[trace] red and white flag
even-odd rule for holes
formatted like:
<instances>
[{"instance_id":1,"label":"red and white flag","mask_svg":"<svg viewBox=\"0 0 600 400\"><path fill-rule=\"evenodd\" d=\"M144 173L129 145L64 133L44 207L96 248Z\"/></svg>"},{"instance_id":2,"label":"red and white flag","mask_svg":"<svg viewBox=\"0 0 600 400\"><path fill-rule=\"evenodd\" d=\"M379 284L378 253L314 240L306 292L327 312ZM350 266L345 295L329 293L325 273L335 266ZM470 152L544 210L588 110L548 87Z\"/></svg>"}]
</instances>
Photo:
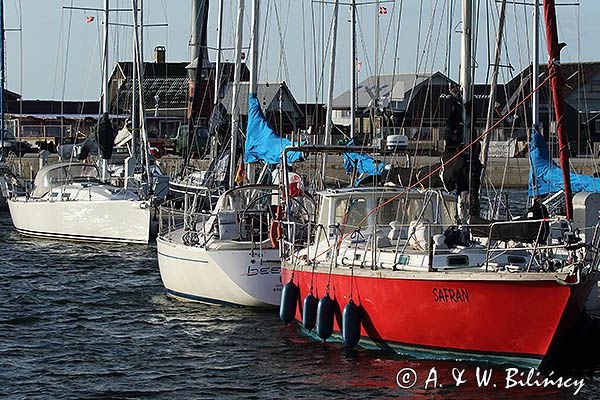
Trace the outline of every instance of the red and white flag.
<instances>
[{"instance_id":1,"label":"red and white flag","mask_svg":"<svg viewBox=\"0 0 600 400\"><path fill-rule=\"evenodd\" d=\"M362 68L362 62L358 62L357 65L357 73L360 73Z\"/></svg>"},{"instance_id":2,"label":"red and white flag","mask_svg":"<svg viewBox=\"0 0 600 400\"><path fill-rule=\"evenodd\" d=\"M95 19L95 17L93 16L86 16L86 23L88 24L92 23Z\"/></svg>"},{"instance_id":3,"label":"red and white flag","mask_svg":"<svg viewBox=\"0 0 600 400\"><path fill-rule=\"evenodd\" d=\"M387 8L383 6L379 6L378 13L381 15L386 15L388 12Z\"/></svg>"}]
</instances>

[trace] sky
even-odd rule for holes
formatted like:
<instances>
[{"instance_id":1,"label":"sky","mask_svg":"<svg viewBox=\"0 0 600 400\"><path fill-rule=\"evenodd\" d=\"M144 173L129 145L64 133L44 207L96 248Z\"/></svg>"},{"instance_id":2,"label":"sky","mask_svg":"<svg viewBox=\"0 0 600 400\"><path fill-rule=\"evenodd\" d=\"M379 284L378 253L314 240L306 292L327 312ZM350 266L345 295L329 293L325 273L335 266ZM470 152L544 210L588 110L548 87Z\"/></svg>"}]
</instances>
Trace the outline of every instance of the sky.
<instances>
[{"instance_id":1,"label":"sky","mask_svg":"<svg viewBox=\"0 0 600 400\"><path fill-rule=\"evenodd\" d=\"M92 9L103 7L103 0L4 0L5 6L7 61L7 88L22 94L24 99L95 100L100 96L101 71L100 67L102 14ZM460 39L460 0L397 0L381 3L388 9L385 15L378 14L376 4L366 4L358 7L358 35L357 56L360 63L359 81L374 73L411 72L428 73L442 71L458 82ZM259 82L286 81L299 102L325 101L329 57L328 42L333 5L309 0L261 0ZM167 27L148 27L144 33L145 60L151 61L153 48L159 45L167 47L167 61L188 61L191 0L144 0L144 19L146 24L167 24ZM600 36L600 0L579 0L580 6L558 6L559 38L569 45L563 52L563 61L600 61L600 49L596 41ZM509 5L502 61L501 80L508 80L531 62L532 7ZM493 0L475 0L477 32L476 81L487 82L498 17L497 3ZM350 38L349 7L340 6L335 94L347 90L350 84ZM111 70L117 60L131 60L132 28L114 25L110 29L110 60ZM233 48L236 0L225 0L223 47ZM216 26L217 0L210 0L208 38L210 47L216 47ZM131 24L131 13L115 12L109 17L112 23ZM246 1L244 42L247 47L249 42L250 1ZM111 8L131 8L131 0L111 0ZM87 11L63 9L71 6L91 8ZM547 60L545 47L541 44L541 61ZM223 58L231 60L232 51L226 50ZM85 17L94 17L94 21L88 24ZM212 50L209 56L214 62L215 56Z\"/></svg>"}]
</instances>

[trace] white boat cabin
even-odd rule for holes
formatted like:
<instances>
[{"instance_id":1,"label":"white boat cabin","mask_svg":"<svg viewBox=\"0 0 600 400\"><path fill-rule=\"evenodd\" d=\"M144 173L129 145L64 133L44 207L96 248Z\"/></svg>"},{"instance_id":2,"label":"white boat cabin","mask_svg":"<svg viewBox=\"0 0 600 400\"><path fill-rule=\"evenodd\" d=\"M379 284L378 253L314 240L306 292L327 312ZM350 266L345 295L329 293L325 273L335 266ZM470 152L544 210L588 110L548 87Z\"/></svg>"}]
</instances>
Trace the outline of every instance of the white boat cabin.
<instances>
[{"instance_id":1,"label":"white boat cabin","mask_svg":"<svg viewBox=\"0 0 600 400\"><path fill-rule=\"evenodd\" d=\"M104 183L100 179L100 173L96 165L77 162L62 162L42 167L35 177L33 191L29 200L39 199L52 201L95 200L139 200L139 198L135 193Z\"/></svg>"},{"instance_id":2,"label":"white boat cabin","mask_svg":"<svg viewBox=\"0 0 600 400\"><path fill-rule=\"evenodd\" d=\"M484 265L493 270L502 269L518 270L525 267L529 259L525 251L490 253L485 243L469 240L469 244L455 245L449 243L447 231L456 224L457 206L456 198L448 194L433 190L419 191L385 187L381 188L351 188L322 191L318 193L320 206L318 225L328 232L326 238L315 234L312 242L304 252L308 255L318 254L321 262L337 253L337 265L410 271L431 271L460 269L469 270L481 269Z\"/></svg>"},{"instance_id":3,"label":"white boat cabin","mask_svg":"<svg viewBox=\"0 0 600 400\"><path fill-rule=\"evenodd\" d=\"M95 165L82 163L58 163L42 167L35 176L34 185L33 197L42 197L54 188L75 182L88 181L99 181L100 174L98 169Z\"/></svg>"}]
</instances>

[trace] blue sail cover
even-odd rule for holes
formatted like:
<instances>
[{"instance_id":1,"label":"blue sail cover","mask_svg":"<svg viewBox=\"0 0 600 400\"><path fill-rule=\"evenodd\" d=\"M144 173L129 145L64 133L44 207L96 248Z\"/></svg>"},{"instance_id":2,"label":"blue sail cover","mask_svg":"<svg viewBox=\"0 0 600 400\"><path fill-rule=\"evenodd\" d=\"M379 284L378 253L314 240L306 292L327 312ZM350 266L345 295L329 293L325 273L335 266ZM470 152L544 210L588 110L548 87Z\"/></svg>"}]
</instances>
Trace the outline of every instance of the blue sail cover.
<instances>
[{"instance_id":1,"label":"blue sail cover","mask_svg":"<svg viewBox=\"0 0 600 400\"><path fill-rule=\"evenodd\" d=\"M381 163L377 164L372 157L367 154L351 153L344 153L344 167L347 172L351 174L354 170L355 166L359 174L376 175L380 175L385 168L385 164ZM347 146L352 146L355 141L351 140L347 143Z\"/></svg>"},{"instance_id":2,"label":"blue sail cover","mask_svg":"<svg viewBox=\"0 0 600 400\"><path fill-rule=\"evenodd\" d=\"M279 137L275 132L261 110L259 102L255 94L249 94L249 100L247 130L246 137L244 159L245 163L253 163L262 161L268 164L280 164L284 149L294 144L286 138ZM292 163L298 160L303 155L299 152L291 152L287 154L288 163Z\"/></svg>"},{"instance_id":3,"label":"blue sail cover","mask_svg":"<svg viewBox=\"0 0 600 400\"><path fill-rule=\"evenodd\" d=\"M531 140L529 148L530 160L531 167L529 176L528 193L530 197L555 193L564 188L562 170L550 157L547 144L541 133L534 129L531 135ZM573 193L582 192L600 192L600 178L595 178L591 176L570 172L571 184Z\"/></svg>"}]
</instances>

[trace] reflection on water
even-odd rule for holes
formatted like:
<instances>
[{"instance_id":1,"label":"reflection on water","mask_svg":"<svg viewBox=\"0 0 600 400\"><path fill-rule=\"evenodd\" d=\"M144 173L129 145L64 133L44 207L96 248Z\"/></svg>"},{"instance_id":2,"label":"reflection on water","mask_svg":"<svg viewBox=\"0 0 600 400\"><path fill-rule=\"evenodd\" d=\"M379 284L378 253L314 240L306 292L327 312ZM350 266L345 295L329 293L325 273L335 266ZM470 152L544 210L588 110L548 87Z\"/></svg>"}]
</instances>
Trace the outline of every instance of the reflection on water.
<instances>
[{"instance_id":1,"label":"reflection on water","mask_svg":"<svg viewBox=\"0 0 600 400\"><path fill-rule=\"evenodd\" d=\"M378 351L359 349L350 352L337 344L322 344L298 335L292 326L283 327L276 313L218 307L177 301L165 296L159 276L154 246L90 245L24 238L12 230L8 214L0 212L0 339L0 395L17 398L300 398L344 397L369 398L490 398L571 398L574 389L505 387L506 367L478 363L420 360L395 356ZM600 371L593 368L596 363L593 359L586 370L573 372L571 366L559 373L586 379L580 398L589 398L598 391ZM414 387L403 389L397 385L398 373L408 368L413 369L418 379ZM476 368L493 369L490 384L480 389L475 379ZM453 369L464 370L465 382L456 388L453 377ZM587 331L573 341L578 343L597 333L588 323ZM436 387L424 385L433 368L437 373Z\"/></svg>"}]
</instances>

